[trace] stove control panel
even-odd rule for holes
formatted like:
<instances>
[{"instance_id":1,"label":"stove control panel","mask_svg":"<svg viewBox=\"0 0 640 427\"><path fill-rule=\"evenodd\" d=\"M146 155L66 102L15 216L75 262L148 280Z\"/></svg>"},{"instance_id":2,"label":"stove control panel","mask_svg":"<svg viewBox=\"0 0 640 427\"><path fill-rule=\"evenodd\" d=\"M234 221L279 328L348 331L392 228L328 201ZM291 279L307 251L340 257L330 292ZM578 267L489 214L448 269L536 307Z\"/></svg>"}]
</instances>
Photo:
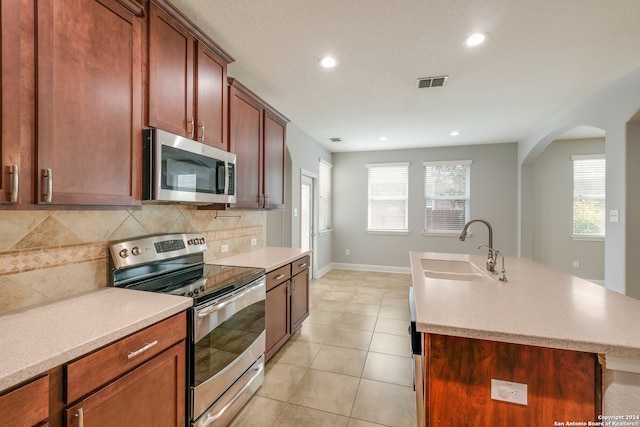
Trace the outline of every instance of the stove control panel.
<instances>
[{"instance_id":1,"label":"stove control panel","mask_svg":"<svg viewBox=\"0 0 640 427\"><path fill-rule=\"evenodd\" d=\"M203 234L169 234L167 235L158 235L145 237L133 240L117 242L110 246L110 253L115 269L118 269L135 266L157 261L169 259L192 254L205 252L207 249L206 240Z\"/></svg>"}]
</instances>

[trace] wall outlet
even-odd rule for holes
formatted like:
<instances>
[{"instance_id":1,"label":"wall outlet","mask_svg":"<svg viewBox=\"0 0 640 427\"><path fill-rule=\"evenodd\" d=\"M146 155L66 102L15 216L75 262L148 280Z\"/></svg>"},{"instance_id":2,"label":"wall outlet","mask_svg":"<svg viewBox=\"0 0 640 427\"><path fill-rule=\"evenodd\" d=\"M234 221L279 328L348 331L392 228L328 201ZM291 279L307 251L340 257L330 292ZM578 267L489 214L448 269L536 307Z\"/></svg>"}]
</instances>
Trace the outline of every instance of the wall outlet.
<instances>
[{"instance_id":1,"label":"wall outlet","mask_svg":"<svg viewBox=\"0 0 640 427\"><path fill-rule=\"evenodd\" d=\"M252 246L256 246L257 244L257 238L251 238L250 245Z\"/></svg>"},{"instance_id":2,"label":"wall outlet","mask_svg":"<svg viewBox=\"0 0 640 427\"><path fill-rule=\"evenodd\" d=\"M345 255L348 255L346 256L350 255L350 250L348 249L345 250Z\"/></svg>"},{"instance_id":3,"label":"wall outlet","mask_svg":"<svg viewBox=\"0 0 640 427\"><path fill-rule=\"evenodd\" d=\"M573 260L573 268L580 268L580 262L577 260Z\"/></svg>"},{"instance_id":4,"label":"wall outlet","mask_svg":"<svg viewBox=\"0 0 640 427\"><path fill-rule=\"evenodd\" d=\"M229 248L230 247L226 244L222 244L224 245L221 245L221 253L223 253L228 252Z\"/></svg>"},{"instance_id":5,"label":"wall outlet","mask_svg":"<svg viewBox=\"0 0 640 427\"><path fill-rule=\"evenodd\" d=\"M527 396L527 385L519 383L503 381L501 380L491 379L491 399L524 405L528 405Z\"/></svg>"}]
</instances>

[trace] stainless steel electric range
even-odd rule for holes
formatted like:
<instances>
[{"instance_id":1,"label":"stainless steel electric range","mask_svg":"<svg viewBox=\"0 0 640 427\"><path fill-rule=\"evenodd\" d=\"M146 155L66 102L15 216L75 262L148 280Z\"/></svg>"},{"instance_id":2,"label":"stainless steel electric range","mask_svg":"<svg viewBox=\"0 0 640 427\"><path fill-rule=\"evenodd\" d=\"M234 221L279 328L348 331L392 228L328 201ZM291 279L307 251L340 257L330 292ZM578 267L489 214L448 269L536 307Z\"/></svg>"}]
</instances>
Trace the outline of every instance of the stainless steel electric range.
<instances>
[{"instance_id":1,"label":"stainless steel electric range","mask_svg":"<svg viewBox=\"0 0 640 427\"><path fill-rule=\"evenodd\" d=\"M109 284L116 287L173 294L192 297L195 303L189 311L189 338L187 359L188 385L187 396L189 420L187 424L194 427L225 426L243 406L264 380L265 325L265 309L266 283L264 270L257 268L222 266L204 263L204 253L207 249L205 238L202 234L170 234L144 237L138 239L118 242L110 245Z\"/></svg>"}]
</instances>

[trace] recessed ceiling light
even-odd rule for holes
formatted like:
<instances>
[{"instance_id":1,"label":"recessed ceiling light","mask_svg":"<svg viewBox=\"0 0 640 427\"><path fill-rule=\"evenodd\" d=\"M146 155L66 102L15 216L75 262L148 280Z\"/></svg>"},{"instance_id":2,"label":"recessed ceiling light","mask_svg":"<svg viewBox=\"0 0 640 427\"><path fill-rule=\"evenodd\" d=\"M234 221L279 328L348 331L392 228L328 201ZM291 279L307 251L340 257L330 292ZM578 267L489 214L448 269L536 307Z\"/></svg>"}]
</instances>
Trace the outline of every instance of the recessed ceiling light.
<instances>
[{"instance_id":1,"label":"recessed ceiling light","mask_svg":"<svg viewBox=\"0 0 640 427\"><path fill-rule=\"evenodd\" d=\"M465 43L466 45L471 47L476 46L481 44L486 40L487 34L485 33L475 33L465 38Z\"/></svg>"},{"instance_id":2,"label":"recessed ceiling light","mask_svg":"<svg viewBox=\"0 0 640 427\"><path fill-rule=\"evenodd\" d=\"M389 139L390 138L386 136L382 136L377 139L380 141L388 141Z\"/></svg>"},{"instance_id":3,"label":"recessed ceiling light","mask_svg":"<svg viewBox=\"0 0 640 427\"><path fill-rule=\"evenodd\" d=\"M326 56L328 57L321 58L319 61L320 65L325 68L332 68L336 66L337 65L337 61L334 57Z\"/></svg>"},{"instance_id":4,"label":"recessed ceiling light","mask_svg":"<svg viewBox=\"0 0 640 427\"><path fill-rule=\"evenodd\" d=\"M451 136L456 136L460 135L460 131L455 130L453 131L452 131L448 134Z\"/></svg>"}]
</instances>

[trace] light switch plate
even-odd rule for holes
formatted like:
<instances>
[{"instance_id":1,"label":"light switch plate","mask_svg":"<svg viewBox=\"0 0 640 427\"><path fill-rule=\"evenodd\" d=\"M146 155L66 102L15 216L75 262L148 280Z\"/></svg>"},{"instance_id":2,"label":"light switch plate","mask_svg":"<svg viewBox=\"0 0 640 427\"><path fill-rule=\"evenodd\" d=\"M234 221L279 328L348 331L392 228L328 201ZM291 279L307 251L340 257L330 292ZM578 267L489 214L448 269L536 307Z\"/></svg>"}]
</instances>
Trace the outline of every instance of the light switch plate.
<instances>
[{"instance_id":1,"label":"light switch plate","mask_svg":"<svg viewBox=\"0 0 640 427\"><path fill-rule=\"evenodd\" d=\"M503 381L501 380L491 379L491 399L496 400L524 405L527 405L527 385L519 383Z\"/></svg>"},{"instance_id":2,"label":"light switch plate","mask_svg":"<svg viewBox=\"0 0 640 427\"><path fill-rule=\"evenodd\" d=\"M257 238L251 238L250 243L251 246L256 246L257 244Z\"/></svg>"},{"instance_id":3,"label":"light switch plate","mask_svg":"<svg viewBox=\"0 0 640 427\"><path fill-rule=\"evenodd\" d=\"M610 222L615 223L619 222L619 210L610 210Z\"/></svg>"},{"instance_id":4,"label":"light switch plate","mask_svg":"<svg viewBox=\"0 0 640 427\"><path fill-rule=\"evenodd\" d=\"M230 247L226 244L222 244L224 245L221 245L221 251L222 253L227 252L228 252L229 248Z\"/></svg>"}]
</instances>

